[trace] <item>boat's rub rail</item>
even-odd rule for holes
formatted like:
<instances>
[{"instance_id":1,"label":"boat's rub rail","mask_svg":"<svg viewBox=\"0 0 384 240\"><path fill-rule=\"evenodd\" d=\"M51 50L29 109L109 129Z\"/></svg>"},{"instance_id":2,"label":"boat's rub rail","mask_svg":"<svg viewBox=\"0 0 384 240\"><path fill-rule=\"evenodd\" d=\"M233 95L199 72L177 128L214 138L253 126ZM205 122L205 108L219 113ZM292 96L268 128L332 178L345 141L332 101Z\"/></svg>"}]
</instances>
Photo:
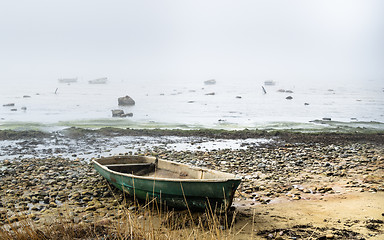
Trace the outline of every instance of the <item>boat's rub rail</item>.
<instances>
[{"instance_id":1,"label":"boat's rub rail","mask_svg":"<svg viewBox=\"0 0 384 240\"><path fill-rule=\"evenodd\" d=\"M102 166L109 167L122 167L137 166L150 166L154 164L152 163L133 163L129 164L107 164Z\"/></svg>"}]
</instances>

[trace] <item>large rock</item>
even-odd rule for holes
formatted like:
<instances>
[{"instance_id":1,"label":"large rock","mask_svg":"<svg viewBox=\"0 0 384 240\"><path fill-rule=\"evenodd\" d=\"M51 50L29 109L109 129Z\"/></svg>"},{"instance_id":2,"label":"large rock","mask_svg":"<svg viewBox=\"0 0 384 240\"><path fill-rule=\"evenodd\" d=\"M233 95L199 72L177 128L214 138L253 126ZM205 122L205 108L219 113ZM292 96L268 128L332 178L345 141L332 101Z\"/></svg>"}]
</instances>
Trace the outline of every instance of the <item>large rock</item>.
<instances>
[{"instance_id":1,"label":"large rock","mask_svg":"<svg viewBox=\"0 0 384 240\"><path fill-rule=\"evenodd\" d=\"M127 95L128 96L118 98L118 105L121 106L128 106L135 105L135 102L132 98Z\"/></svg>"}]
</instances>

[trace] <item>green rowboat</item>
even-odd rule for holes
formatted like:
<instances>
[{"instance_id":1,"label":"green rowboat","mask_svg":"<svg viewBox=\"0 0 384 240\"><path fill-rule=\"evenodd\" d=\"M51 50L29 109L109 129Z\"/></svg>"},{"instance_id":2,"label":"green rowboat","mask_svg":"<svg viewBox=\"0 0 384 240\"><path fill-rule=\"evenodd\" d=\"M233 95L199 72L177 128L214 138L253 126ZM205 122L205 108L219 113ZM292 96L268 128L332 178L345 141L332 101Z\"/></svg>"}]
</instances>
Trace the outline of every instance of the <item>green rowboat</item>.
<instances>
[{"instance_id":1,"label":"green rowboat","mask_svg":"<svg viewBox=\"0 0 384 240\"><path fill-rule=\"evenodd\" d=\"M140 156L116 156L91 160L95 168L98 172L112 184L118 188L139 199L146 200L151 200L155 198L162 203L170 207L178 209L203 210L209 206L213 209L227 210L231 206L234 194L241 181L241 179L232 174L187 165L170 161L158 159L154 157Z\"/></svg>"}]
</instances>

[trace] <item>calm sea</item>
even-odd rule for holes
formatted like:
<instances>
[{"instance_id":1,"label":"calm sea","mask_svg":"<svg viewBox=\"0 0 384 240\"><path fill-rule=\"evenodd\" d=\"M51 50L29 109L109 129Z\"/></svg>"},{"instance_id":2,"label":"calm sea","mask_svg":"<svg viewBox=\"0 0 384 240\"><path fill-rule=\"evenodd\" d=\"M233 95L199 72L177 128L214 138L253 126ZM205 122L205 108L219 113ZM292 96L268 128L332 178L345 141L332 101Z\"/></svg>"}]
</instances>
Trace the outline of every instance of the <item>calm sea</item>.
<instances>
[{"instance_id":1,"label":"calm sea","mask_svg":"<svg viewBox=\"0 0 384 240\"><path fill-rule=\"evenodd\" d=\"M265 85L264 80L251 80L243 81L234 79L224 81L217 79L215 85L205 85L204 80L191 82L181 81L140 81L109 79L107 84L89 84L87 80L79 79L77 83L63 84L54 79L50 81L35 82L31 81L2 81L0 89L0 129L32 129L55 130L73 126L94 128L110 126L136 128L181 128L185 129L208 128L233 129L293 129L306 131L318 130L331 131L341 129L353 130L360 129L375 129L384 130L384 81L361 81L357 83L347 83L328 82L328 84L316 83L292 83L276 80L274 85ZM135 106L119 108L117 98L126 95L132 97L136 102ZM111 110L121 109L128 113L133 113L133 117L121 118L113 118ZM14 106L2 106L7 104L14 104Z\"/></svg>"}]
</instances>

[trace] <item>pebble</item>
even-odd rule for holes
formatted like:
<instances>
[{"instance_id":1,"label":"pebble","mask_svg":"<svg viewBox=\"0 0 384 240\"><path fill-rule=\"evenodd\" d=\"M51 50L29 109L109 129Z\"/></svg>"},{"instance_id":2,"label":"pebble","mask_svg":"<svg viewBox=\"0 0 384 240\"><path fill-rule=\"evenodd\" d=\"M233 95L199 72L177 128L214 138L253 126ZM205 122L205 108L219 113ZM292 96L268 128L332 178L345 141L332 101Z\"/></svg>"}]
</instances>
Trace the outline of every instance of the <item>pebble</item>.
<instances>
[{"instance_id":1,"label":"pebble","mask_svg":"<svg viewBox=\"0 0 384 240\"><path fill-rule=\"evenodd\" d=\"M334 235L332 234L327 234L326 237L326 239L334 239Z\"/></svg>"},{"instance_id":2,"label":"pebble","mask_svg":"<svg viewBox=\"0 0 384 240\"><path fill-rule=\"evenodd\" d=\"M293 186L286 183L296 184L300 184L308 182L308 177L321 179L322 186L301 186L297 188L298 193L292 194L341 194L345 191L335 190L333 186L336 178L348 179L353 177L352 171L358 170L362 167L375 171L372 166L376 165L376 161L366 161L364 157L366 149L372 149L372 159L379 159L383 151L369 144L359 144L336 145L307 145L291 144L289 147L285 146L270 148L252 148L240 150L231 150L225 149L208 152L173 151L164 149L159 149L159 155L168 160L175 160L184 163L201 166L208 166L214 169L237 174L243 177L243 183L238 187L244 197L253 198L255 193L261 196L278 196L274 193L288 193ZM372 192L381 188L377 184L373 182L361 189L366 189ZM361 171L356 173L364 176L365 172ZM339 160L344 158L344 162Z\"/></svg>"},{"instance_id":3,"label":"pebble","mask_svg":"<svg viewBox=\"0 0 384 240\"><path fill-rule=\"evenodd\" d=\"M367 182L355 181L357 175L366 176L374 176L376 172L383 168L383 150L369 144L356 144L334 145L314 144L310 145L298 144L284 144L271 147L265 146L255 147L251 145L241 150L218 149L213 151L177 151L159 147L141 151L138 153L150 155L155 153L160 157L165 159L237 174L244 179L238 189L242 197L252 200L253 204L269 204L273 198L285 198L298 201L302 201L308 195L322 195L343 193L348 189L356 192L361 190L373 192L383 191L383 179L366 178ZM116 200L113 196L121 196L120 190L112 193L103 178L95 172L90 164L80 159L73 160L57 157L52 158L34 158L23 160L3 160L0 175L0 207L5 209L12 215L19 207L20 198L24 203L22 207L27 207L26 211L36 214L47 215L57 213L63 206L70 207L74 213L78 214L76 221L81 219L92 220L95 214L105 215L110 212L114 219L119 215L110 211L118 208L120 200ZM340 180L346 181L341 191L334 187L334 183ZM130 211L135 211L136 207L131 207ZM305 186L309 181L313 185ZM315 177L319 181L312 181ZM76 152L77 157L81 154ZM0 213L0 217L5 215Z\"/></svg>"},{"instance_id":4,"label":"pebble","mask_svg":"<svg viewBox=\"0 0 384 240\"><path fill-rule=\"evenodd\" d=\"M9 168L15 170L0 173L0 221L6 220L12 222L16 222L21 219L16 214L25 212L28 217L37 223L43 222L41 219L52 215L57 216L63 207L72 209L70 212L74 214L81 214L81 216L73 216L73 223L79 223L80 219L92 220L95 215L86 213L92 213L97 211L99 215L105 215L113 209L118 207L119 203L113 196L122 196L121 192L117 189L112 195L107 184L100 175L96 174L92 166L85 162L58 158L52 158L50 159L30 159L22 161L3 161ZM109 192L109 198L102 198L103 194L98 193ZM73 175L74 172L78 173L76 178L68 178L67 175ZM101 208L105 206L110 206L107 208ZM86 205L87 202L91 204Z\"/></svg>"}]
</instances>

